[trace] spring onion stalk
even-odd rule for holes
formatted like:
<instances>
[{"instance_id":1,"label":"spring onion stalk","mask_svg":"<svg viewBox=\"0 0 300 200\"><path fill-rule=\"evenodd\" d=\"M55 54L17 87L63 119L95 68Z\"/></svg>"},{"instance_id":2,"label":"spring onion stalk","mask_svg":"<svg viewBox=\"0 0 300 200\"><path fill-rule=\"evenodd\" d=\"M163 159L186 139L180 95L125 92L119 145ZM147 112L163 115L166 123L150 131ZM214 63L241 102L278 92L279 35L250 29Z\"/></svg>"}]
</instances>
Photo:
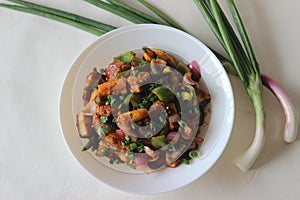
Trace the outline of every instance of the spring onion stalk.
<instances>
[{"instance_id":1,"label":"spring onion stalk","mask_svg":"<svg viewBox=\"0 0 300 200\"><path fill-rule=\"evenodd\" d=\"M105 33L105 32L99 30L89 26L73 20L68 19L64 17L59 16L49 13L35 9L19 6L0 3L0 7L2 7L10 9L17 11L28 13L35 15L41 16L46 18L50 19L63 23L70 25L77 28L95 35L99 36Z\"/></svg>"},{"instance_id":2,"label":"spring onion stalk","mask_svg":"<svg viewBox=\"0 0 300 200\"><path fill-rule=\"evenodd\" d=\"M224 68L226 71L228 73L232 75L238 76L238 74L233 64L233 63L223 56L214 50L210 48L210 49L216 56L221 63Z\"/></svg>"},{"instance_id":3,"label":"spring onion stalk","mask_svg":"<svg viewBox=\"0 0 300 200\"><path fill-rule=\"evenodd\" d=\"M52 8L44 6L26 1L22 0L8 0L8 1L19 4L20 5L26 6L26 7L38 10L42 12L46 12L52 14L69 19L80 23L94 27L103 31L110 31L116 28L116 27L100 22L87 18L68 12L64 11L62 11Z\"/></svg>"},{"instance_id":4,"label":"spring onion stalk","mask_svg":"<svg viewBox=\"0 0 300 200\"><path fill-rule=\"evenodd\" d=\"M236 25L243 42L246 52L239 41L220 6L216 0L203 1L199 0L195 0L196 5L200 8L201 13L202 13L216 36L229 55L240 78L246 90L255 110L256 118L256 131L254 139L249 148L237 159L235 163L242 171L246 171L251 168L251 167L260 154L265 144L265 114L262 99L262 82L259 67L257 63L244 26L236 8L232 0L227 1L234 19Z\"/></svg>"},{"instance_id":5,"label":"spring onion stalk","mask_svg":"<svg viewBox=\"0 0 300 200\"><path fill-rule=\"evenodd\" d=\"M113 5L119 7L120 7L130 12L148 20L152 23L157 24L167 25L166 23L161 20L154 17L137 9L134 8L125 3L124 3L119 0L108 0L106 1Z\"/></svg>"},{"instance_id":6,"label":"spring onion stalk","mask_svg":"<svg viewBox=\"0 0 300 200\"><path fill-rule=\"evenodd\" d=\"M280 86L280 85L273 80L268 76L263 74L261 75L264 86L266 86L274 95L277 98L281 105L285 114L286 118L285 126L284 131L283 138L285 142L289 143L294 142L297 136L298 128L298 122L297 117L298 117L295 111L296 110L290 98L289 97Z\"/></svg>"},{"instance_id":7,"label":"spring onion stalk","mask_svg":"<svg viewBox=\"0 0 300 200\"><path fill-rule=\"evenodd\" d=\"M152 22L148 20L132 13L131 12L119 7L115 6L103 1L99 0L83 0L93 5L110 12L121 17L130 21L137 24L146 23L150 23Z\"/></svg>"},{"instance_id":8,"label":"spring onion stalk","mask_svg":"<svg viewBox=\"0 0 300 200\"><path fill-rule=\"evenodd\" d=\"M144 0L137 0L146 7L157 15L162 19L165 21L171 26L178 29L185 31L183 27L182 27L172 19L160 10L153 5L148 2Z\"/></svg>"}]
</instances>

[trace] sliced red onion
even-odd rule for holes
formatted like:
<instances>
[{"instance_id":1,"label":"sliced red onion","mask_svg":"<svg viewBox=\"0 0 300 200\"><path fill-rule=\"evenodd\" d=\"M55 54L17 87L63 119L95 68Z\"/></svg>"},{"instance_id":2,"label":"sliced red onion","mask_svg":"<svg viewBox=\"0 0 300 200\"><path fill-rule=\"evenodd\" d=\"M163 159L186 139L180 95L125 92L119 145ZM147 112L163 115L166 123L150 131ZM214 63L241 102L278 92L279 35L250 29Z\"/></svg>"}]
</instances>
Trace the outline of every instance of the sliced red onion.
<instances>
[{"instance_id":1,"label":"sliced red onion","mask_svg":"<svg viewBox=\"0 0 300 200\"><path fill-rule=\"evenodd\" d=\"M293 103L289 97L280 86L280 85L268 76L263 74L261 74L262 81L264 86L268 88L274 95L278 100L280 103L285 114L286 119L283 137L284 141L288 143L294 142L297 136L298 130L298 122L297 115L295 107Z\"/></svg>"},{"instance_id":2,"label":"sliced red onion","mask_svg":"<svg viewBox=\"0 0 300 200\"><path fill-rule=\"evenodd\" d=\"M139 134L140 134L145 137L149 132L149 128L145 126L140 126L139 129Z\"/></svg>"},{"instance_id":3,"label":"sliced red onion","mask_svg":"<svg viewBox=\"0 0 300 200\"><path fill-rule=\"evenodd\" d=\"M117 133L116 134L122 139L125 139L125 134L123 130L119 129L118 129L114 131Z\"/></svg>"},{"instance_id":4,"label":"sliced red onion","mask_svg":"<svg viewBox=\"0 0 300 200\"><path fill-rule=\"evenodd\" d=\"M184 139L189 140L191 138L192 130L189 126L185 126L187 127L182 128L184 127L179 127L178 131Z\"/></svg>"},{"instance_id":5,"label":"sliced red onion","mask_svg":"<svg viewBox=\"0 0 300 200\"><path fill-rule=\"evenodd\" d=\"M158 64L163 65L161 66L166 66L167 62L164 60L157 58L156 57L155 63Z\"/></svg>"},{"instance_id":6,"label":"sliced red onion","mask_svg":"<svg viewBox=\"0 0 300 200\"><path fill-rule=\"evenodd\" d=\"M141 64L138 62L131 62L131 66L136 67L137 67Z\"/></svg>"},{"instance_id":7,"label":"sliced red onion","mask_svg":"<svg viewBox=\"0 0 300 200\"><path fill-rule=\"evenodd\" d=\"M96 112L96 106L95 102L89 102L88 104L87 102L84 112L87 113L95 114Z\"/></svg>"},{"instance_id":8,"label":"sliced red onion","mask_svg":"<svg viewBox=\"0 0 300 200\"><path fill-rule=\"evenodd\" d=\"M192 62L187 65L191 70L192 74L192 78L196 81L199 81L200 77L201 79L200 67L197 61L193 60Z\"/></svg>"},{"instance_id":9,"label":"sliced red onion","mask_svg":"<svg viewBox=\"0 0 300 200\"><path fill-rule=\"evenodd\" d=\"M188 73L185 73L183 78L183 82L190 85L195 85L198 83L196 82L192 79L192 73L190 72L186 72Z\"/></svg>"},{"instance_id":10,"label":"sliced red onion","mask_svg":"<svg viewBox=\"0 0 300 200\"><path fill-rule=\"evenodd\" d=\"M178 140L179 142L180 134L177 132L174 131L169 133L168 134L166 138L166 139L171 141L175 144L177 144Z\"/></svg>"},{"instance_id":11,"label":"sliced red onion","mask_svg":"<svg viewBox=\"0 0 300 200\"><path fill-rule=\"evenodd\" d=\"M153 159L148 160L150 161L154 161L158 160L160 153L159 151L155 151L151 149L147 146L144 146L144 150L148 156L149 156Z\"/></svg>"},{"instance_id":12,"label":"sliced red onion","mask_svg":"<svg viewBox=\"0 0 300 200\"><path fill-rule=\"evenodd\" d=\"M143 165L136 165L136 168L134 169L138 170L145 171L143 172L150 173L154 171L154 170L151 169L148 165L149 164L145 164Z\"/></svg>"},{"instance_id":13,"label":"sliced red onion","mask_svg":"<svg viewBox=\"0 0 300 200\"><path fill-rule=\"evenodd\" d=\"M176 113L177 114L174 114L169 117L168 118L169 122L173 123L179 121L180 120L180 116Z\"/></svg>"},{"instance_id":14,"label":"sliced red onion","mask_svg":"<svg viewBox=\"0 0 300 200\"><path fill-rule=\"evenodd\" d=\"M147 154L143 153L138 153L136 154L135 155L135 164L137 165L141 165L139 166L144 165L148 163Z\"/></svg>"},{"instance_id":15,"label":"sliced red onion","mask_svg":"<svg viewBox=\"0 0 300 200\"><path fill-rule=\"evenodd\" d=\"M198 144L204 141L204 139L199 137L195 137L194 140L197 144Z\"/></svg>"},{"instance_id":16,"label":"sliced red onion","mask_svg":"<svg viewBox=\"0 0 300 200\"><path fill-rule=\"evenodd\" d=\"M173 151L167 151L166 154L166 163L168 166L172 164L174 161L175 160L179 159L182 154L182 152L180 151L171 152Z\"/></svg>"}]
</instances>

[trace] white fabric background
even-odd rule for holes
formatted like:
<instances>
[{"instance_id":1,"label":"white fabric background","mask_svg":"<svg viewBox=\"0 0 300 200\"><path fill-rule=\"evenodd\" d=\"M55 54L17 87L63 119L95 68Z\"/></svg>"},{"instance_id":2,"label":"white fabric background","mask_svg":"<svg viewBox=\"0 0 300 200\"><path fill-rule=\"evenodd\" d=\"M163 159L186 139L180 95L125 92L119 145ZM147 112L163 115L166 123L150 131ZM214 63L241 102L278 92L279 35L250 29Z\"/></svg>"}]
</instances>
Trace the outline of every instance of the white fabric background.
<instances>
[{"instance_id":1,"label":"white fabric background","mask_svg":"<svg viewBox=\"0 0 300 200\"><path fill-rule=\"evenodd\" d=\"M208 173L191 184L176 191L152 196L142 196L123 193L114 190L93 178L84 171L71 156L65 144L59 127L58 114L58 106L60 91L64 77L69 67L78 54L97 37L69 26L42 18L0 8L0 106L1 110L0 119L0 199L108 199L121 199L125 200L154 199L174 200L195 198L208 200L217 199L280 199L291 200L300 198L300 171L300 148L299 137L295 143L288 145L282 141L281 136L284 123L284 116L278 103L269 92L265 89L264 98L267 120L267 140L265 148L256 163L253 169L246 173L241 173L232 161L245 150L252 140L255 127L255 116L251 105L239 80L234 77L231 78L235 94L236 108L235 122L231 139L224 153L220 159ZM299 111L300 105L300 83L299 79L300 71L299 49L300 43L299 9L300 4L299 0L279 1L281 0L248 1L236 0L245 22L263 73L268 74L280 83L295 103ZM216 41L192 1L150 0L157 6L168 13L194 35L206 43L221 51ZM118 26L126 25L130 23L78 0L31 0L39 3L71 11ZM134 0L127 0L135 5ZM223 0L221 4L227 3Z\"/></svg>"}]
</instances>

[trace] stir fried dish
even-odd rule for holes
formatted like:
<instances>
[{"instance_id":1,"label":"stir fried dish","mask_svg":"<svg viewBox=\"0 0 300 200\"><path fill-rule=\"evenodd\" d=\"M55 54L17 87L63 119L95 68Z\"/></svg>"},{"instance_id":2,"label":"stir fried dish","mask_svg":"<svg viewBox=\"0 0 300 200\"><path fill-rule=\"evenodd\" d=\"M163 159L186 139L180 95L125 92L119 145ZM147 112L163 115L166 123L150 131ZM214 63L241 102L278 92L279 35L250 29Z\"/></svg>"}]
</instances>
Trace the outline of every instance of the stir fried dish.
<instances>
[{"instance_id":1,"label":"stir fried dish","mask_svg":"<svg viewBox=\"0 0 300 200\"><path fill-rule=\"evenodd\" d=\"M143 47L139 54L132 51L126 52L113 58L111 63L99 71L95 68L88 74L83 92L83 110L77 114L76 125L80 137L86 140L82 151L90 150L100 157L106 157L111 164L124 163L134 169L150 172L166 167L174 168L182 163L189 164L192 158L199 157L199 146L203 140L200 136L200 128L204 121L206 108L210 101L210 96L199 84L201 77L199 65L195 60L186 64L165 51L155 48Z\"/></svg>"}]
</instances>

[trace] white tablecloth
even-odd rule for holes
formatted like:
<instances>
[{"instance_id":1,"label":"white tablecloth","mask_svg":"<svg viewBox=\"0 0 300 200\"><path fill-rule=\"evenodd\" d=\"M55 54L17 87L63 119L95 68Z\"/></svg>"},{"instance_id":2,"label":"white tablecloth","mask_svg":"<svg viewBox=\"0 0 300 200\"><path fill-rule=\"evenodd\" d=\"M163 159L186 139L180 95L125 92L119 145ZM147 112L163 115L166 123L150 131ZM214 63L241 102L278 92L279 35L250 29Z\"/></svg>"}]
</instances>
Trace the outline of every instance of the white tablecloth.
<instances>
[{"instance_id":1,"label":"white tablecloth","mask_svg":"<svg viewBox=\"0 0 300 200\"><path fill-rule=\"evenodd\" d=\"M71 156L65 144L59 127L58 112L59 96L64 77L69 67L78 54L97 37L69 26L39 17L0 8L0 103L1 108L0 121L0 199L118 199L128 200L149 199L177 200L182 199L229 199L275 199L293 200L300 198L300 158L300 139L289 145L283 142L282 135L284 116L278 102L268 91L264 89L264 99L267 121L267 140L264 150L252 169L244 174L232 163L234 159L246 149L252 140L255 128L255 114L241 83L237 78L231 77L235 95L236 109L235 123L230 141L222 156L209 172L194 182L176 191L152 196L142 196L123 193L110 188L88 175ZM300 39L299 12L300 4L298 0L283 1L279 0L249 1L235 0L245 22L263 73L270 75L282 86L291 97L299 111L300 105L300 64L299 53ZM195 36L216 49L222 51L193 2L194 1L150 0L156 5L174 18ZM66 0L33 0L36 2L77 13L118 26L126 25L130 23L104 11L98 9L82 1ZM226 6L226 0L221 3ZM134 1L127 0L135 5Z\"/></svg>"}]
</instances>

